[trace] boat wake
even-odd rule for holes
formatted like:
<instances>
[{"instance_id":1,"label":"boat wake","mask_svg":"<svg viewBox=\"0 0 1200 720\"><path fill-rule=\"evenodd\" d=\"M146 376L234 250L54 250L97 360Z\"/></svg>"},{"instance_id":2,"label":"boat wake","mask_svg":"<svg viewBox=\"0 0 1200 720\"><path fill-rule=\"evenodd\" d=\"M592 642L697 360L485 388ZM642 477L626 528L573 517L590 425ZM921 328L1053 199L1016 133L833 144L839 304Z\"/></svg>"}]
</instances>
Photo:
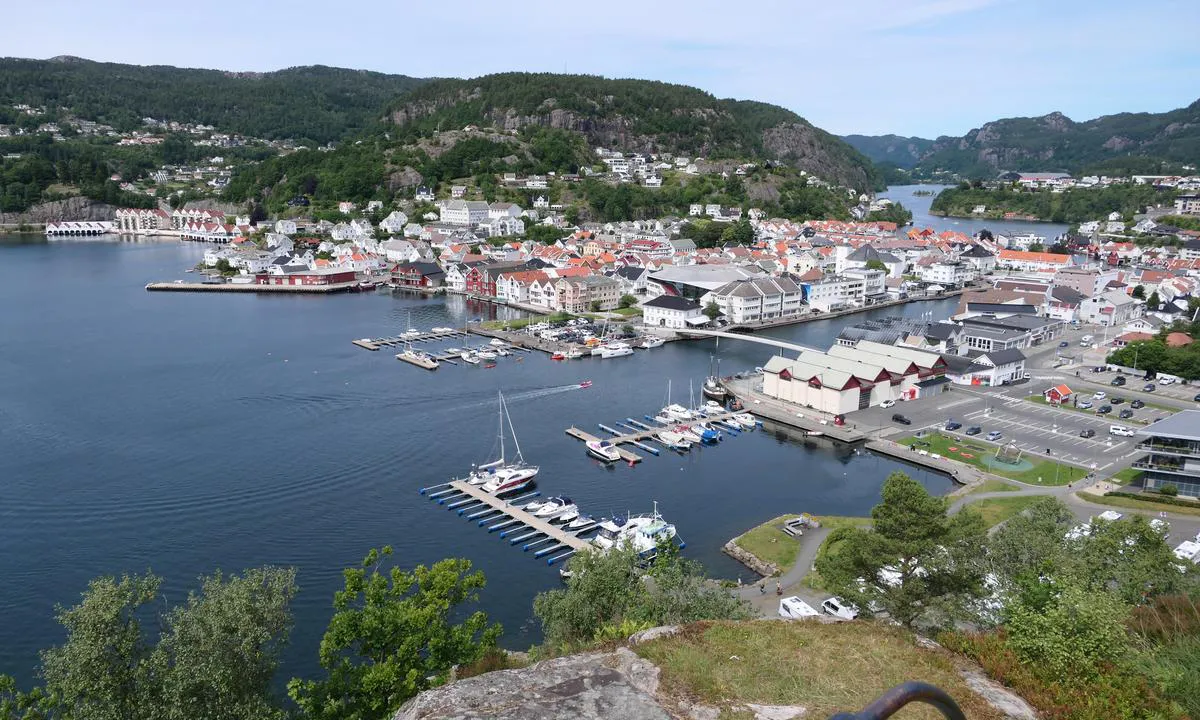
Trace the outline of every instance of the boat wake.
<instances>
[{"instance_id":1,"label":"boat wake","mask_svg":"<svg viewBox=\"0 0 1200 720\"><path fill-rule=\"evenodd\" d=\"M506 402L510 403L514 401L536 399L563 393L575 390L580 390L585 388L579 383L573 383L571 384L531 390L512 394L505 397Z\"/></svg>"}]
</instances>

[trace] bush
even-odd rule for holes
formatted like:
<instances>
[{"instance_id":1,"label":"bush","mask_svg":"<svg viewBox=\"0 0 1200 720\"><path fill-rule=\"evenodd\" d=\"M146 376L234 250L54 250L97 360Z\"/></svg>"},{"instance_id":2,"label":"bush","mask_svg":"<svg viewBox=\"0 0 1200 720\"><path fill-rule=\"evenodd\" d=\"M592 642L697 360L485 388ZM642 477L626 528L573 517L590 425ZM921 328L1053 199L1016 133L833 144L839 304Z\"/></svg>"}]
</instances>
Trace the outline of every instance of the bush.
<instances>
[{"instance_id":1,"label":"bush","mask_svg":"<svg viewBox=\"0 0 1200 720\"><path fill-rule=\"evenodd\" d=\"M1121 497L1167 505L1171 505L1195 508L1200 507L1200 503L1192 500L1177 498L1172 495L1158 495L1151 493L1135 493L1120 491L1110 491L1104 496Z\"/></svg>"},{"instance_id":2,"label":"bush","mask_svg":"<svg viewBox=\"0 0 1200 720\"><path fill-rule=\"evenodd\" d=\"M1176 485L1167 483L1163 485L1158 491L1162 496L1175 497L1178 495L1178 488Z\"/></svg>"}]
</instances>

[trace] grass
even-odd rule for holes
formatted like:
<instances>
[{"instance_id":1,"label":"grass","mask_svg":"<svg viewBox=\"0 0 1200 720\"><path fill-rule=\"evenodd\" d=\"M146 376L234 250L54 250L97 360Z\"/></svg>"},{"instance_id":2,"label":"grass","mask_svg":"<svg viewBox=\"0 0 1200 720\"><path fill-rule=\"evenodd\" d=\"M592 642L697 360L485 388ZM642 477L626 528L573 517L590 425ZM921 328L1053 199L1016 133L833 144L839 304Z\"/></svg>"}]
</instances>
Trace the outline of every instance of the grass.
<instances>
[{"instance_id":1,"label":"grass","mask_svg":"<svg viewBox=\"0 0 1200 720\"><path fill-rule=\"evenodd\" d=\"M1031 485L1065 485L1081 478L1088 472L1084 469L1047 460L1037 460L1037 456L1026 453L1021 456L1035 463L1029 470L1010 470L1000 465L990 465L983 462L982 457L996 454L997 446L982 443L969 439L959 439L936 432L921 438L909 437L897 441L901 444L910 446L917 442L919 447L948 459L968 464L990 473ZM955 452L949 449L956 448Z\"/></svg>"},{"instance_id":2,"label":"grass","mask_svg":"<svg viewBox=\"0 0 1200 720\"><path fill-rule=\"evenodd\" d=\"M627 317L635 316L642 314L642 309L635 307L629 307L627 308L619 308L611 310L611 312Z\"/></svg>"},{"instance_id":3,"label":"grass","mask_svg":"<svg viewBox=\"0 0 1200 720\"><path fill-rule=\"evenodd\" d=\"M680 634L633 647L636 653L661 667L660 692L681 711L685 704L700 703L721 709L721 718L752 717L742 703L805 706L805 717L822 718L839 711L858 712L892 686L917 678L946 690L961 706L967 717L988 719L1004 717L968 688L956 669L956 657L948 652L917 647L910 632L876 623L859 622L828 624L811 621L793 622L701 623L686 627ZM929 705L907 706L899 717L931 719L942 717Z\"/></svg>"},{"instance_id":4,"label":"grass","mask_svg":"<svg viewBox=\"0 0 1200 720\"><path fill-rule=\"evenodd\" d=\"M734 540L736 544L765 562L772 563L780 569L780 573L786 573L794 564L799 548L799 542L782 531L781 527L784 522L798 517L798 514L787 514L772 519L748 531Z\"/></svg>"},{"instance_id":5,"label":"grass","mask_svg":"<svg viewBox=\"0 0 1200 720\"><path fill-rule=\"evenodd\" d=\"M1122 485L1132 484L1141 478L1142 471L1132 467L1128 467L1111 476L1107 481Z\"/></svg>"},{"instance_id":6,"label":"grass","mask_svg":"<svg viewBox=\"0 0 1200 720\"><path fill-rule=\"evenodd\" d=\"M872 520L868 517L828 516L818 516L821 526L830 530L830 535L826 536L813 562L829 554L836 554L839 550L841 542L833 536L833 531L847 527L870 527ZM814 567L805 577L803 584L813 589L820 590L826 589L823 578Z\"/></svg>"},{"instance_id":7,"label":"grass","mask_svg":"<svg viewBox=\"0 0 1200 720\"><path fill-rule=\"evenodd\" d=\"M1194 508L1187 506L1155 502L1150 500L1141 500L1130 498L1101 495L1087 492L1079 492L1079 497L1089 502L1105 505L1130 509L1157 512L1164 511L1170 513L1200 517L1200 503Z\"/></svg>"},{"instance_id":8,"label":"grass","mask_svg":"<svg viewBox=\"0 0 1200 720\"><path fill-rule=\"evenodd\" d=\"M989 478L971 488L969 492L965 493L967 495L997 492L1014 492L1021 489L1011 484L995 478Z\"/></svg>"},{"instance_id":9,"label":"grass","mask_svg":"<svg viewBox=\"0 0 1200 720\"><path fill-rule=\"evenodd\" d=\"M1039 496L1017 496L1015 497L989 498L980 500L969 504L968 507L975 509L982 515L986 527L991 528L1011 518L1023 511L1038 500Z\"/></svg>"}]
</instances>

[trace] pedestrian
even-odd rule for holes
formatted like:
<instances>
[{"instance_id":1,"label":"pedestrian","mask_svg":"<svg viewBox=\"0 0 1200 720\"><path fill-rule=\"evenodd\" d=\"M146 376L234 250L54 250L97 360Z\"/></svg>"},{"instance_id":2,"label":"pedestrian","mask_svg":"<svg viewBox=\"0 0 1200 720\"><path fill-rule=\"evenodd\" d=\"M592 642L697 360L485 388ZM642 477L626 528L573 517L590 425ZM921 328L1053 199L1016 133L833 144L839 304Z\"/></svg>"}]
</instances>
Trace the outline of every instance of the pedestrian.
<instances>
[{"instance_id":1,"label":"pedestrian","mask_svg":"<svg viewBox=\"0 0 1200 720\"><path fill-rule=\"evenodd\" d=\"M742 578L738 575L737 581L737 585L740 589L742 586Z\"/></svg>"},{"instance_id":2,"label":"pedestrian","mask_svg":"<svg viewBox=\"0 0 1200 720\"><path fill-rule=\"evenodd\" d=\"M780 582L777 581L776 586L776 594L779 596L783 595L782 594L782 588Z\"/></svg>"},{"instance_id":3,"label":"pedestrian","mask_svg":"<svg viewBox=\"0 0 1200 720\"><path fill-rule=\"evenodd\" d=\"M759 584L760 594L765 594L765 580L761 580Z\"/></svg>"}]
</instances>

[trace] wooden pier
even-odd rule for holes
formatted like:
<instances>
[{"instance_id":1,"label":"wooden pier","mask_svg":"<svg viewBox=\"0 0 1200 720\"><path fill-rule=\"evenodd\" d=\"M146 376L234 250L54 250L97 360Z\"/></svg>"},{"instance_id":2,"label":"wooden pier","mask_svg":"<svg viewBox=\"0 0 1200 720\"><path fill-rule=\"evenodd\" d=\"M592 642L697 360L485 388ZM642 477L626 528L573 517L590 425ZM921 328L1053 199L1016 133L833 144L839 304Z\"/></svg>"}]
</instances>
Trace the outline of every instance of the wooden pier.
<instances>
[{"instance_id":1,"label":"wooden pier","mask_svg":"<svg viewBox=\"0 0 1200 720\"><path fill-rule=\"evenodd\" d=\"M365 339L357 339L352 341L354 345L367 350L377 351L382 348L413 343L422 343L430 341L460 337L468 337L468 332L461 330L435 332L431 331L409 336L401 335L387 338Z\"/></svg>"},{"instance_id":2,"label":"wooden pier","mask_svg":"<svg viewBox=\"0 0 1200 720\"><path fill-rule=\"evenodd\" d=\"M471 485L465 481L457 480L449 483L449 487L471 498L484 504L506 516L517 524L523 525L553 541L558 544L545 549L569 549L576 552L590 546L589 541L567 531L560 525L555 525L544 519L536 517L490 493L483 491L482 487Z\"/></svg>"},{"instance_id":3,"label":"wooden pier","mask_svg":"<svg viewBox=\"0 0 1200 720\"><path fill-rule=\"evenodd\" d=\"M612 437L600 437L573 426L566 429L566 434L584 442L605 440L616 447L623 460L632 463L642 462L643 457L620 446L625 445L633 445L657 454L654 450L643 444L647 440L658 442L657 435L661 430L670 430L672 426L662 427L652 427L644 423L633 421L632 425L618 422L617 425L628 427L640 426L646 429L619 435L614 429L600 424L601 429L609 432ZM674 421L672 425L688 425L693 422L705 422L719 425L727 429L739 427L736 423L731 422L731 418L740 412L724 411L690 421Z\"/></svg>"}]
</instances>

